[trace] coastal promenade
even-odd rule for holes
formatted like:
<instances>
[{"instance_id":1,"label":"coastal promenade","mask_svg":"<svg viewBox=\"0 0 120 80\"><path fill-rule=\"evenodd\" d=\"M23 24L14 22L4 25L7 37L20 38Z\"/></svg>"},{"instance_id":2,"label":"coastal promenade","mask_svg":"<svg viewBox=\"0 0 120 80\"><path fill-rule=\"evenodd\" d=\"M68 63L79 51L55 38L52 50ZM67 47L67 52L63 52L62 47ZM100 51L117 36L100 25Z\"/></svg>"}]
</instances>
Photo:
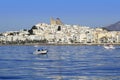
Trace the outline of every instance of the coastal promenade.
<instances>
[{"instance_id":1,"label":"coastal promenade","mask_svg":"<svg viewBox=\"0 0 120 80\"><path fill-rule=\"evenodd\" d=\"M52 46L50 45L55 46L86 46L84 45L91 46L98 46L102 45L100 46L110 44L112 43L69 43L71 44L62 43L27 43L21 44L17 43L19 44L0 44L0 46L8 46L9 45L14 46L18 45L16 46L25 46L23 45L28 46L45 46L43 45L50 46L48 45ZM114 45L120 45L120 43L113 43L111 44Z\"/></svg>"}]
</instances>

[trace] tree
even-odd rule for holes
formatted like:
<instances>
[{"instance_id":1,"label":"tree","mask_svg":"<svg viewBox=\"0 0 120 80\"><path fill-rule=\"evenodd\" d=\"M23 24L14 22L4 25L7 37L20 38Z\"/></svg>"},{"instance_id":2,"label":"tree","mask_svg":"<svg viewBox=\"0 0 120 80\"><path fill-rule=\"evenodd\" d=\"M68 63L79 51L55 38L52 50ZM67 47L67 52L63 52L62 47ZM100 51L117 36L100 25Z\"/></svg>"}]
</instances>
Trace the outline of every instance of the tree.
<instances>
[{"instance_id":1,"label":"tree","mask_svg":"<svg viewBox=\"0 0 120 80\"><path fill-rule=\"evenodd\" d=\"M37 29L37 27L35 25L31 28L33 29Z\"/></svg>"},{"instance_id":2,"label":"tree","mask_svg":"<svg viewBox=\"0 0 120 80\"><path fill-rule=\"evenodd\" d=\"M33 30L31 29L27 31L30 33L28 34L33 35Z\"/></svg>"},{"instance_id":3,"label":"tree","mask_svg":"<svg viewBox=\"0 0 120 80\"><path fill-rule=\"evenodd\" d=\"M58 26L58 29L56 30L61 31L61 26Z\"/></svg>"}]
</instances>

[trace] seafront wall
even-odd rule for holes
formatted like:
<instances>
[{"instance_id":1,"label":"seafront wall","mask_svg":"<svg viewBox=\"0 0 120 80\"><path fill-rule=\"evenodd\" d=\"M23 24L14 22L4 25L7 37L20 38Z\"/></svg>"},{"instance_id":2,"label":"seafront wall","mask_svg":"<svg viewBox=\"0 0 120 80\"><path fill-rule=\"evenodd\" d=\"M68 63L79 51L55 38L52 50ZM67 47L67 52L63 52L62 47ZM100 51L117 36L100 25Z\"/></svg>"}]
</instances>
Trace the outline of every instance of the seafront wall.
<instances>
[{"instance_id":1,"label":"seafront wall","mask_svg":"<svg viewBox=\"0 0 120 80\"><path fill-rule=\"evenodd\" d=\"M61 43L63 44L58 43L56 44L42 43L26 43L24 44L0 44L0 46L10 46L8 45L15 46L42 46L46 45L47 46L52 46L50 45L55 46L101 46L106 45L111 43L83 43L85 44L81 43L73 43L69 44ZM112 46L113 45L118 45L119 47L120 43L112 43Z\"/></svg>"}]
</instances>

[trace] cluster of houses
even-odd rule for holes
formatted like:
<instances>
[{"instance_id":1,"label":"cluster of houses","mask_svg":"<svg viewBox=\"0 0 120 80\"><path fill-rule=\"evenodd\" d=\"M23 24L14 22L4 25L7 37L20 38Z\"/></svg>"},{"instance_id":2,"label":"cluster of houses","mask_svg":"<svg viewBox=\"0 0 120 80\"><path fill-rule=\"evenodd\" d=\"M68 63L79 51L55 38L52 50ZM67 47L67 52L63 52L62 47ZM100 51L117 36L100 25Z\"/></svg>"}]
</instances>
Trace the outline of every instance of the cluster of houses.
<instances>
[{"instance_id":1,"label":"cluster of houses","mask_svg":"<svg viewBox=\"0 0 120 80\"><path fill-rule=\"evenodd\" d=\"M118 31L108 31L102 28L92 28L84 26L74 25L61 24L63 23L60 21L61 20L57 18L56 20L52 19L51 20L50 24L42 23L37 24L33 26L30 30L11 31L5 32L0 34L0 43L3 44L11 44L15 43L13 44L30 43L40 43L57 44L70 44L74 43L79 44L90 44L88 43L95 44L110 43L114 43L119 44L120 42L120 32Z\"/></svg>"}]
</instances>

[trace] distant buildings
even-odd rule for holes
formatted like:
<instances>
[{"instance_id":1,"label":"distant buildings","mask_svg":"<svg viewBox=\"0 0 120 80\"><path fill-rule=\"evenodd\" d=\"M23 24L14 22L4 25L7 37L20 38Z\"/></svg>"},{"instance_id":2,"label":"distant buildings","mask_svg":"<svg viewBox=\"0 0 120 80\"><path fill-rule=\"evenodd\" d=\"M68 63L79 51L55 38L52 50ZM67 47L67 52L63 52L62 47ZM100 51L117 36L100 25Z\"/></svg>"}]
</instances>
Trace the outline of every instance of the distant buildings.
<instances>
[{"instance_id":1,"label":"distant buildings","mask_svg":"<svg viewBox=\"0 0 120 80\"><path fill-rule=\"evenodd\" d=\"M88 43L95 44L99 44L110 43L114 43L119 44L120 42L120 32L118 31L107 31L101 28L92 28L84 26L74 25L69 25L63 24L59 18L55 19L51 18L50 20L50 24L42 23L37 24L33 26L30 30L11 31L5 32L0 34L0 43L3 44L19 44L23 43L21 44L30 43L41 43L58 44L90 44Z\"/></svg>"}]
</instances>

